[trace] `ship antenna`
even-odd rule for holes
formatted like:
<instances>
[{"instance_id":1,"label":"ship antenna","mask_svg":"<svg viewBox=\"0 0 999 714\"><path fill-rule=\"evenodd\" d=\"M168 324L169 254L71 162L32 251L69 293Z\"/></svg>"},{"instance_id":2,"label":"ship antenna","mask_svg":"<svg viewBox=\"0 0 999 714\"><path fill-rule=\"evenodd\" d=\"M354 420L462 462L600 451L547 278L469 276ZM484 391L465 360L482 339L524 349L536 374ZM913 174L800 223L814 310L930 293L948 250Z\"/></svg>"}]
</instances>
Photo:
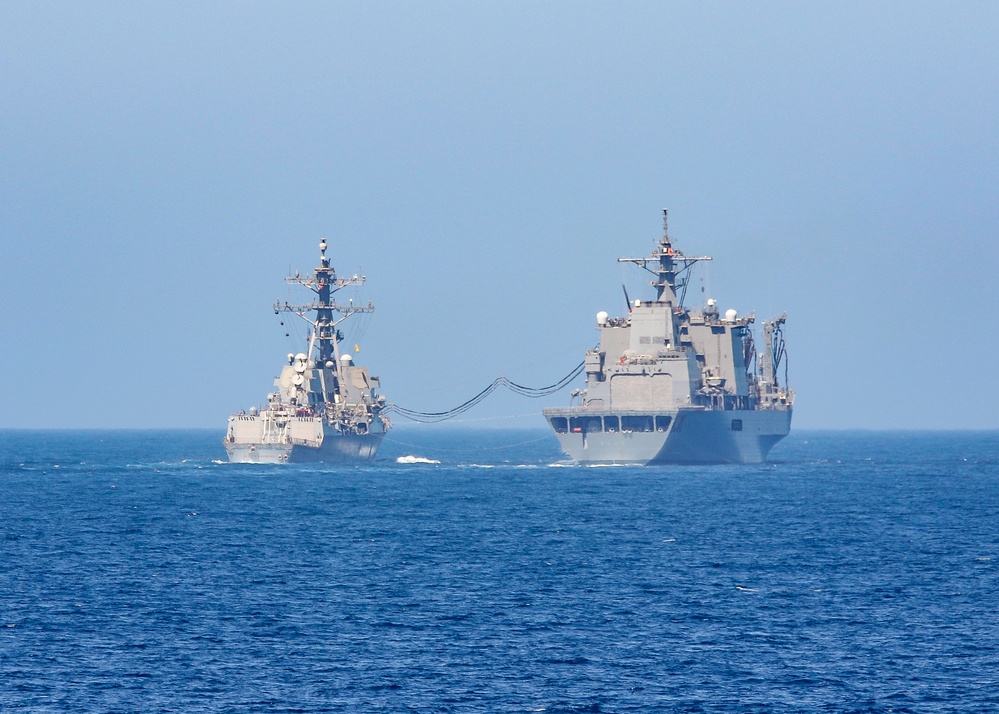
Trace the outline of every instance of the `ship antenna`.
<instances>
[{"instance_id":1,"label":"ship antenna","mask_svg":"<svg viewBox=\"0 0 999 714\"><path fill-rule=\"evenodd\" d=\"M315 331L319 339L319 361L323 364L332 358L336 359L335 338L335 323L331 306L331 300L332 290L336 276L330 265L329 259L326 255L327 243L324 237L319 244L321 254L320 267L315 269L315 284L318 297Z\"/></svg>"},{"instance_id":2,"label":"ship antenna","mask_svg":"<svg viewBox=\"0 0 999 714\"><path fill-rule=\"evenodd\" d=\"M673 256L674 252L668 234L668 208L663 208L663 235L660 242L659 255L659 263L657 291L657 301L662 299L667 290L671 293L675 292L676 277ZM682 306L682 295L678 303Z\"/></svg>"},{"instance_id":3,"label":"ship antenna","mask_svg":"<svg viewBox=\"0 0 999 714\"><path fill-rule=\"evenodd\" d=\"M340 322L357 313L373 312L374 306L369 302L366 306L352 303L338 304L333 298L334 294L347 286L364 284L365 280L364 276L338 277L327 253L327 241L323 238L319 244L320 252L320 265L314 269L312 277L303 277L298 274L285 280L305 286L314 292L318 299L308 305L296 305L275 303L274 310L293 312L312 326L314 338L310 341L309 352L310 360L314 348L318 347L319 353L318 363L325 366L327 362L334 361L339 376L343 377L338 344L343 335L337 328ZM317 313L314 321L308 317L311 312Z\"/></svg>"},{"instance_id":4,"label":"ship antenna","mask_svg":"<svg viewBox=\"0 0 999 714\"><path fill-rule=\"evenodd\" d=\"M656 288L656 302L672 302L674 309L682 310L688 279L687 273L695 262L712 259L706 256L699 257L687 256L673 248L668 232L668 209L663 208L663 234L652 254L645 258L619 258L618 262L633 263L653 274L657 279L650 284Z\"/></svg>"},{"instance_id":5,"label":"ship antenna","mask_svg":"<svg viewBox=\"0 0 999 714\"><path fill-rule=\"evenodd\" d=\"M624 296L626 300L627 310L630 315L632 308L632 303L628 294L627 290L626 285L622 284L622 288L624 292Z\"/></svg>"}]
</instances>

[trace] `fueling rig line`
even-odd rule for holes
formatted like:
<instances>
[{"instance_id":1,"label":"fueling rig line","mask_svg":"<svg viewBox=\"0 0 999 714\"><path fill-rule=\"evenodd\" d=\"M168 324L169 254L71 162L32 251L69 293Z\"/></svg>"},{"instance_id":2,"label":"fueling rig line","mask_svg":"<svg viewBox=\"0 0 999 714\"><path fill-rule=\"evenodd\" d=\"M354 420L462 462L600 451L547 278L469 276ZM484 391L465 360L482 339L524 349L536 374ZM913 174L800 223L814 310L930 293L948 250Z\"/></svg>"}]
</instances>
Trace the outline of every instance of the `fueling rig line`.
<instances>
[{"instance_id":1,"label":"fueling rig line","mask_svg":"<svg viewBox=\"0 0 999 714\"><path fill-rule=\"evenodd\" d=\"M455 417L476 406L500 387L505 387L516 394L530 398L538 398L551 395L564 388L583 372L585 362L581 362L568 374L553 384L543 387L535 388L522 385L503 376L499 376L477 394L454 408L439 412L423 412L411 409L392 403L385 406L381 413L395 413L408 419L422 423L434 423L444 421Z\"/></svg>"}]
</instances>

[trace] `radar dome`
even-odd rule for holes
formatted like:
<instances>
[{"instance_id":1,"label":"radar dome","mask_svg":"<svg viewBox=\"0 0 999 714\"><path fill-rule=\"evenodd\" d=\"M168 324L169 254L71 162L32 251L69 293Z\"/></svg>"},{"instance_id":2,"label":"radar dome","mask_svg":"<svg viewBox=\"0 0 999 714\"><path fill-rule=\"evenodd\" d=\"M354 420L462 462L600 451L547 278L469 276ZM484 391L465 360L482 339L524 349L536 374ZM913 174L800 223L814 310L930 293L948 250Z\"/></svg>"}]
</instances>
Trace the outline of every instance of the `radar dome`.
<instances>
[{"instance_id":1,"label":"radar dome","mask_svg":"<svg viewBox=\"0 0 999 714\"><path fill-rule=\"evenodd\" d=\"M598 325L602 326L606 324L608 319L609 315L606 311L601 311L596 314L596 320Z\"/></svg>"},{"instance_id":2,"label":"radar dome","mask_svg":"<svg viewBox=\"0 0 999 714\"><path fill-rule=\"evenodd\" d=\"M295 355L295 359L298 361L302 361L303 362L307 360L307 356L303 353L299 353Z\"/></svg>"},{"instance_id":3,"label":"radar dome","mask_svg":"<svg viewBox=\"0 0 999 714\"><path fill-rule=\"evenodd\" d=\"M725 320L729 322L734 322L736 319L738 314L736 309L730 308L725 312Z\"/></svg>"},{"instance_id":4,"label":"radar dome","mask_svg":"<svg viewBox=\"0 0 999 714\"><path fill-rule=\"evenodd\" d=\"M348 364L352 362L352 358L349 354L345 354L340 357L340 361L344 364Z\"/></svg>"},{"instance_id":5,"label":"radar dome","mask_svg":"<svg viewBox=\"0 0 999 714\"><path fill-rule=\"evenodd\" d=\"M256 406L250 407L249 414L251 416L257 416L258 412L258 410Z\"/></svg>"}]
</instances>

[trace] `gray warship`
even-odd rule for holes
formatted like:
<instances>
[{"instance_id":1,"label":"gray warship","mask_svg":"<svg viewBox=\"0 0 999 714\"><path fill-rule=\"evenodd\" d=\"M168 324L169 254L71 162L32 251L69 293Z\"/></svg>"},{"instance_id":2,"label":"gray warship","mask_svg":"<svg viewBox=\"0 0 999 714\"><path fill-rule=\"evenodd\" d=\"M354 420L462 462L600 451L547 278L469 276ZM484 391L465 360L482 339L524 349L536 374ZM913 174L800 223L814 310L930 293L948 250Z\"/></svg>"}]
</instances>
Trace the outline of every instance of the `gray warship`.
<instances>
[{"instance_id":1,"label":"gray warship","mask_svg":"<svg viewBox=\"0 0 999 714\"><path fill-rule=\"evenodd\" d=\"M655 300L628 300L628 316L612 318L603 310L595 316L600 344L585 354L586 389L574 393L575 405L542 410L566 455L580 464L756 463L764 461L771 448L789 433L795 393L786 385L786 357L783 334L786 314L763 323L764 355L757 355L752 329L756 315L741 317L732 308L720 315L715 300L709 299L701 311L687 309L683 304L692 266L712 258L687 256L672 245L665 210L663 235L648 258L620 258L617 262L634 264L654 274ZM782 362L785 368L783 384L777 380Z\"/></svg>"},{"instance_id":2,"label":"gray warship","mask_svg":"<svg viewBox=\"0 0 999 714\"><path fill-rule=\"evenodd\" d=\"M316 293L318 300L306 305L292 305L278 301L274 306L275 313L290 312L305 320L312 327L306 351L288 355L287 363L274 383L276 390L268 395L266 406L234 414L228 419L228 430L223 442L231 462L252 463L323 462L332 463L373 459L391 423L384 414L385 398L374 391L380 387L378 378L371 376L366 368L354 364L350 353L341 354L339 344L344 337L336 326L354 314L374 311L373 305L338 304L332 301L333 294L347 286L363 284L364 277L339 278L326 255L327 244L324 239L320 244L320 263L311 277L290 276L287 281L304 286Z\"/></svg>"}]
</instances>

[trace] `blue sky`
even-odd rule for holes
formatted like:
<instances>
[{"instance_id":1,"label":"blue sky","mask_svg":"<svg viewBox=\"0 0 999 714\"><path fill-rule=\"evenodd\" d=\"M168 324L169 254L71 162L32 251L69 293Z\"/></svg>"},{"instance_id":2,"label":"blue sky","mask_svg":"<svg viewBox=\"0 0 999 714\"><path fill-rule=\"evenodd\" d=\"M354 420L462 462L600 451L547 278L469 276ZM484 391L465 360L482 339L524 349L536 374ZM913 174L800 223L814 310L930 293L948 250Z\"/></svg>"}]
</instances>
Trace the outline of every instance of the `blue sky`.
<instances>
[{"instance_id":1,"label":"blue sky","mask_svg":"<svg viewBox=\"0 0 999 714\"><path fill-rule=\"evenodd\" d=\"M432 412L458 404L502 373L523 384L548 385L572 369L595 340L594 313L623 311L622 281L633 295L651 294L640 275L615 263L617 256L646 254L660 233L660 210L669 206L673 239L684 251L716 257L695 281L694 302L709 296L761 319L786 311L791 385L798 390L795 428L998 428L995 307L999 301L999 5L992 3L556 3L70 3L18 2L0 6L0 287L4 311L0 344L1 427L223 427L229 412L262 401L287 352L300 350L269 306L292 296L282 278L314 266L320 237L328 238L336 268L369 278L360 296L379 309L352 334L390 401ZM564 393L541 403L499 393L464 418L485 426L542 426L540 406L566 402Z\"/></svg>"}]
</instances>

